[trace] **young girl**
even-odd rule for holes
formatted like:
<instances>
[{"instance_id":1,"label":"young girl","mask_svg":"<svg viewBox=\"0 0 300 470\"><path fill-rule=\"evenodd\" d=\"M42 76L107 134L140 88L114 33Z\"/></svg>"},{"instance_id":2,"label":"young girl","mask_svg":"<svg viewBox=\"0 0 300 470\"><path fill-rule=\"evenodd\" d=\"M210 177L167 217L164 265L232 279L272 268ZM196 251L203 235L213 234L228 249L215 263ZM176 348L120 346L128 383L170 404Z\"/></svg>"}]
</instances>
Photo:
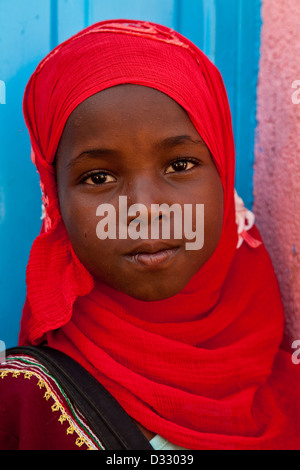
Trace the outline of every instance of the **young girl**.
<instances>
[{"instance_id":1,"label":"young girl","mask_svg":"<svg viewBox=\"0 0 300 470\"><path fill-rule=\"evenodd\" d=\"M60 45L41 62L28 83L24 99L24 112L32 143L32 158L40 175L45 214L41 233L33 243L27 270L27 295L21 326L20 345L45 345L68 355L82 366L111 394L128 416L137 433L134 449L300 449L298 400L299 373L289 354L280 349L283 331L283 309L273 268L250 212L246 211L234 190L234 148L230 111L222 79L216 67L188 40L168 28L150 23L120 20L97 23ZM96 435L87 416L82 415L58 379L26 350L22 349L9 354L0 371L0 448L31 449L109 449ZM203 231L203 245L188 250L190 238L184 229L181 237L176 236L174 217L168 209L175 205L183 217L180 228L190 228L196 237ZM154 220L162 230L163 222L170 221L169 237L137 237ZM116 236L108 237L108 227L115 222L107 215L111 208L116 222ZM106 230L98 229L105 215ZM198 207L204 207L204 218L199 217Z\"/></svg>"}]
</instances>

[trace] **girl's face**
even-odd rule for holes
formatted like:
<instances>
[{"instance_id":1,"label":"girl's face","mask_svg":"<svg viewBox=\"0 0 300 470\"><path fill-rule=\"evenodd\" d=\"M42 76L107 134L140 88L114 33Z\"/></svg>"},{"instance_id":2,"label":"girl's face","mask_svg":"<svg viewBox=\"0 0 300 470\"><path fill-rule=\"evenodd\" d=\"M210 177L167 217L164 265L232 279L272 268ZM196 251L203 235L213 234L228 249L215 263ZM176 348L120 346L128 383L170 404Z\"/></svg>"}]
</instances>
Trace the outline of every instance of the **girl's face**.
<instances>
[{"instance_id":1,"label":"girl's face","mask_svg":"<svg viewBox=\"0 0 300 470\"><path fill-rule=\"evenodd\" d=\"M70 115L61 138L55 161L59 200L62 217L73 248L79 259L95 279L140 300L153 301L168 298L180 292L214 252L221 235L223 219L223 190L220 178L209 151L183 108L165 94L151 88L134 85L122 85L102 91L82 102ZM184 226L185 204L193 205L191 229L201 237L201 218L196 218L196 204L204 204L204 246L199 249L187 249L186 244L192 242ZM175 203L182 212L182 238L174 233L175 221L172 210L160 212L152 206L165 204L168 209ZM166 240L161 231L158 239L151 239L151 222L155 220L159 229L168 219L171 213L170 233ZM116 238L99 239L99 223L105 219L108 224L105 230L109 230L117 222ZM127 197L127 210L134 204L143 204L146 212L140 214L134 211L130 214L119 203L119 196ZM131 230L119 237L119 216ZM148 220L148 239L134 239L133 232L145 234L145 220ZM101 218L98 207L103 204L108 204Z\"/></svg>"}]
</instances>

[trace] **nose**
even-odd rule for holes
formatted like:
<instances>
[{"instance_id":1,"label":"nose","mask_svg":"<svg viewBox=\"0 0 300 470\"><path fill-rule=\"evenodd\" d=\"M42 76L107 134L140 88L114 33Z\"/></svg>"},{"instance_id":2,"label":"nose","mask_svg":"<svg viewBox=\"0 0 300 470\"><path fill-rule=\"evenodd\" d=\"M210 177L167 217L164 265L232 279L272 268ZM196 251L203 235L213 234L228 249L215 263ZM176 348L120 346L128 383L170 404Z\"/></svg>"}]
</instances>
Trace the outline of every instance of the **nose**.
<instances>
[{"instance_id":1,"label":"nose","mask_svg":"<svg viewBox=\"0 0 300 470\"><path fill-rule=\"evenodd\" d=\"M145 175L144 176L140 176L128 182L127 190L128 218L127 222L128 224L134 220L138 223L149 223L155 218L161 219L162 215L157 207L166 202L165 197L161 189L161 184L160 186L152 175Z\"/></svg>"},{"instance_id":2,"label":"nose","mask_svg":"<svg viewBox=\"0 0 300 470\"><path fill-rule=\"evenodd\" d=\"M142 178L138 178L131 182L127 189L127 195L119 206L119 210L120 229L121 239L127 232L127 228L131 239L142 238L157 239L161 238L166 239L170 239L174 238L178 239L182 238L182 208L180 203L176 203L176 199L175 195L165 182L144 175ZM127 214L125 217L125 210Z\"/></svg>"}]
</instances>

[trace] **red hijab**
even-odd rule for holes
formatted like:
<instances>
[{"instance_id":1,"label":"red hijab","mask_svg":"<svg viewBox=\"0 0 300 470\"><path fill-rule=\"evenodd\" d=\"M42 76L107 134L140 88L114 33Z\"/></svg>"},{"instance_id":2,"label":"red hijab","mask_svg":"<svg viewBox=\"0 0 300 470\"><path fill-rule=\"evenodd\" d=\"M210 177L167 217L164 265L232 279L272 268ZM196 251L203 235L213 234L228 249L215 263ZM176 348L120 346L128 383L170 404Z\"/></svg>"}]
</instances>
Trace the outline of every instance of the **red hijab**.
<instances>
[{"instance_id":1,"label":"red hijab","mask_svg":"<svg viewBox=\"0 0 300 470\"><path fill-rule=\"evenodd\" d=\"M278 286L270 260L263 244L253 247L245 242L237 249L237 228L235 220L234 189L235 154L230 112L225 88L219 72L203 53L184 37L165 27L145 22L120 20L103 22L91 26L57 47L39 65L27 85L24 100L24 113L32 144L32 158L40 175L45 215L41 232L33 244L27 268L27 296L24 308L20 336L20 344L38 344L46 339L49 345L68 353L88 369L115 397L128 413L145 427L178 445L191 449L245 449L300 448L295 425L300 417L295 402L289 412L283 399L282 388L291 393L294 377L283 352L279 352L283 331L283 311ZM124 83L131 83L155 88L171 97L184 108L211 152L220 175L224 191L224 215L221 239L213 255L181 292L172 298L155 302L139 301L104 285L95 287L93 278L73 252L59 209L53 162L58 144L68 117L83 100L104 89ZM257 230L254 226L250 232L254 238L261 240Z\"/></svg>"}]
</instances>

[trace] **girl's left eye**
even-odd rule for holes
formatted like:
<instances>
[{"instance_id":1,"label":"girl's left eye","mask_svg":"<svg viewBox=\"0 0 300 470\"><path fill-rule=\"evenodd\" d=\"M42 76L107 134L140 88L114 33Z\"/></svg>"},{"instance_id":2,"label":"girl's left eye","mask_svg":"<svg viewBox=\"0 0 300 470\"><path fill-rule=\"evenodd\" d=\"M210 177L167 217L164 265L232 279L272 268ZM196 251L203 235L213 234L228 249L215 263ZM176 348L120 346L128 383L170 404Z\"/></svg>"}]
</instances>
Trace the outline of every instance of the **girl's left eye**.
<instances>
[{"instance_id":1,"label":"girl's left eye","mask_svg":"<svg viewBox=\"0 0 300 470\"><path fill-rule=\"evenodd\" d=\"M116 180L113 176L107 173L103 172L97 172L89 174L85 177L83 181L85 184L94 185L101 185L112 182L115 182Z\"/></svg>"},{"instance_id":2,"label":"girl's left eye","mask_svg":"<svg viewBox=\"0 0 300 470\"><path fill-rule=\"evenodd\" d=\"M182 159L178 159L172 162L168 167L166 171L167 175L169 173L181 172L186 171L191 169L199 164L200 163L191 159L184 158Z\"/></svg>"}]
</instances>

